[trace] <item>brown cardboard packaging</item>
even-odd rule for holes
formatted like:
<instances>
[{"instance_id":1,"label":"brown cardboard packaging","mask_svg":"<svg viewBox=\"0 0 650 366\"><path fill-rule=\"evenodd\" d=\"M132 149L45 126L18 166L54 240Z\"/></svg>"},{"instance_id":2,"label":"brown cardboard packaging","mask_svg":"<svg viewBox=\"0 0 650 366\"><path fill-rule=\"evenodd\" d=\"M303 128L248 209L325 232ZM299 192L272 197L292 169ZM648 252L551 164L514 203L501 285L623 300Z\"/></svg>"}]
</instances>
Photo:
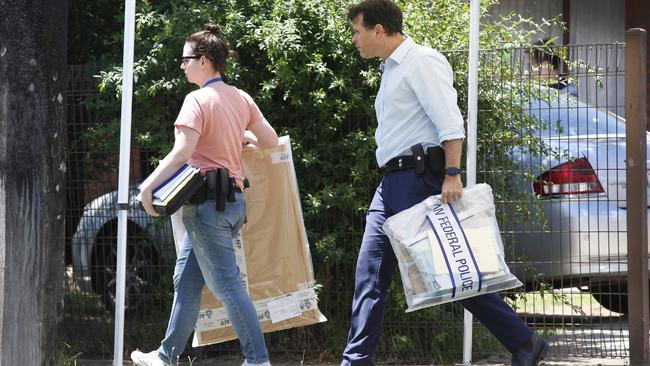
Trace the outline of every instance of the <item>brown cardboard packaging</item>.
<instances>
[{"instance_id":1,"label":"brown cardboard packaging","mask_svg":"<svg viewBox=\"0 0 650 366\"><path fill-rule=\"evenodd\" d=\"M249 179L251 186L244 192L247 204L247 220L234 244L243 281L257 310L263 332L269 332L303 326L326 321L318 309L312 261L303 220L289 137L281 137L280 146L267 149L248 147L242 153L243 174ZM195 329L194 346L218 343L237 338L221 302L215 298L205 286L202 295L200 314ZM179 221L177 216L171 220L174 224L175 238L182 238L178 231Z\"/></svg>"}]
</instances>

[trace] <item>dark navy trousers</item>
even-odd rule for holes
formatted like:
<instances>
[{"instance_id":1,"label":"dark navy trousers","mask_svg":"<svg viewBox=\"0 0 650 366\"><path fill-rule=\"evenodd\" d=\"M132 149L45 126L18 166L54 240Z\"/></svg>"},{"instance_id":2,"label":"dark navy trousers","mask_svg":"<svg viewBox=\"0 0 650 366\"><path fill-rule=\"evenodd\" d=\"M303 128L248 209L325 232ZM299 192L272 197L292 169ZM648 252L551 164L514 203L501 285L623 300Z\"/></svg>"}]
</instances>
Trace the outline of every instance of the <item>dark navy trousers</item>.
<instances>
[{"instance_id":1,"label":"dark navy trousers","mask_svg":"<svg viewBox=\"0 0 650 366\"><path fill-rule=\"evenodd\" d=\"M417 176L414 169L398 171L386 174L375 193L368 211L365 230L357 263L351 321L347 344L341 365L372 365L372 359L379 341L388 290L397 265L397 260L390 243L382 228L386 219L420 202L430 196L441 192L443 177L433 176L428 168L423 175ZM496 293L492 293L458 301L464 307L474 314L483 325L511 352L518 350L534 333Z\"/></svg>"}]
</instances>

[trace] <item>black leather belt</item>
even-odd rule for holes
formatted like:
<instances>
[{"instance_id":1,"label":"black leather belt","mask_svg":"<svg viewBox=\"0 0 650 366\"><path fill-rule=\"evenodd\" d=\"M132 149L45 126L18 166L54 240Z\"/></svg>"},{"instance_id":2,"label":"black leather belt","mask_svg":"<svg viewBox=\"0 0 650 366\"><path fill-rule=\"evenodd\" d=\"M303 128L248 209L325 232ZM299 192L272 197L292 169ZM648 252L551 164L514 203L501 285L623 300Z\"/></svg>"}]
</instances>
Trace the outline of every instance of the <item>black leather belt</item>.
<instances>
[{"instance_id":1,"label":"black leather belt","mask_svg":"<svg viewBox=\"0 0 650 366\"><path fill-rule=\"evenodd\" d=\"M219 169L206 171L202 186L188 201L192 204L200 204L208 200L216 200L217 211L223 212L225 210L226 202L233 202L236 200L235 193L237 192L242 193L242 189L237 186L235 178L230 178L228 170L225 168L217 168ZM248 180L244 178L244 187L249 186Z\"/></svg>"},{"instance_id":2,"label":"black leather belt","mask_svg":"<svg viewBox=\"0 0 650 366\"><path fill-rule=\"evenodd\" d=\"M411 169L416 169L416 161L417 163L416 157L412 156L399 156L392 159L386 163L385 167L386 173L402 170ZM418 157L421 159L423 157Z\"/></svg>"},{"instance_id":3,"label":"black leather belt","mask_svg":"<svg viewBox=\"0 0 650 366\"><path fill-rule=\"evenodd\" d=\"M411 147L412 155L399 156L392 159L386 163L384 168L386 173L390 173L396 171L411 169L416 169L416 174L420 175L423 174L425 170L425 166L429 166L433 175L438 176L444 176L445 162L444 150L440 146L428 147L425 153L420 143Z\"/></svg>"}]
</instances>

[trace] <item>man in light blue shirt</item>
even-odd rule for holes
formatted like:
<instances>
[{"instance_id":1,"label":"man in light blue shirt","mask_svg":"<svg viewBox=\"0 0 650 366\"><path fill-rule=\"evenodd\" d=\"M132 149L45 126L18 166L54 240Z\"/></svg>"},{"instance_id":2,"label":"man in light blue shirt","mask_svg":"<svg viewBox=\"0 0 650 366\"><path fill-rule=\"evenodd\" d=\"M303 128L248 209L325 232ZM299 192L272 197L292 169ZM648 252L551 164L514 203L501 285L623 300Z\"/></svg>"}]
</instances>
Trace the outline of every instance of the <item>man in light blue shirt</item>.
<instances>
[{"instance_id":1,"label":"man in light blue shirt","mask_svg":"<svg viewBox=\"0 0 650 366\"><path fill-rule=\"evenodd\" d=\"M376 156L378 164L386 173L371 202L366 219L366 226L357 262L351 322L347 345L343 354L342 365L372 365L372 359L379 340L388 289L398 261L382 226L387 218L420 202L431 195L440 194L443 202L454 202L462 196L463 188L459 169L464 135L463 121L458 106L451 67L443 56L435 50L418 45L402 34L402 12L391 0L366 0L349 8L348 15L354 30L353 42L363 58L378 58L382 60L382 78L375 104L378 126L375 136L377 145ZM546 354L548 347L545 341L536 335L497 294L492 293L458 301L481 321L513 355L512 365L536 365Z\"/></svg>"},{"instance_id":2,"label":"man in light blue shirt","mask_svg":"<svg viewBox=\"0 0 650 366\"><path fill-rule=\"evenodd\" d=\"M462 140L465 136L462 116L456 104L456 92L453 86L453 74L450 66L444 57L435 50L415 44L412 39L399 35L395 39L401 42L397 47L381 64L382 72L381 84L375 103L378 125L375 136L378 146L376 155L379 166L384 167L387 162L394 157L410 153L410 147L421 142L426 147L444 145L445 142L462 145Z\"/></svg>"}]
</instances>

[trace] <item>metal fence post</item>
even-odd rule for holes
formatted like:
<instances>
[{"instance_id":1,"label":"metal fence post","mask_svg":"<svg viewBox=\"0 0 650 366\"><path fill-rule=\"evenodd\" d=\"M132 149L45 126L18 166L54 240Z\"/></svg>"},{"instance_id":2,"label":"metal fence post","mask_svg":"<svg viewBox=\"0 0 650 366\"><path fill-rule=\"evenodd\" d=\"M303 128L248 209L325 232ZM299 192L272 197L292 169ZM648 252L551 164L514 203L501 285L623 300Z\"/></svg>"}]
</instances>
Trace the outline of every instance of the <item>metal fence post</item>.
<instances>
[{"instance_id":1,"label":"metal fence post","mask_svg":"<svg viewBox=\"0 0 650 366\"><path fill-rule=\"evenodd\" d=\"M625 36L626 54L625 106L626 110L626 175L628 270L629 330L630 360L633 365L650 365L649 348L649 333L650 329L649 314L647 214L647 177L646 124L647 115L646 94L647 75L646 70L646 30L635 28L627 31Z\"/></svg>"}]
</instances>

